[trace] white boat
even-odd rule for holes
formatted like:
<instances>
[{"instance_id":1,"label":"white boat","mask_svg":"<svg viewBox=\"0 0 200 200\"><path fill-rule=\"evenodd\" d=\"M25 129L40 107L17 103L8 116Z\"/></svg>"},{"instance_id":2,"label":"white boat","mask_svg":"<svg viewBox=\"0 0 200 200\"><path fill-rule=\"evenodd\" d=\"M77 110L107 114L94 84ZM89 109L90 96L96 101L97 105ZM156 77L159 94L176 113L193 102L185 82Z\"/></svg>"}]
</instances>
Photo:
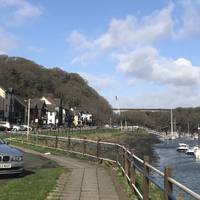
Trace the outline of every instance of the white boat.
<instances>
[{"instance_id":1,"label":"white boat","mask_svg":"<svg viewBox=\"0 0 200 200\"><path fill-rule=\"evenodd\" d=\"M188 149L185 153L189 155L195 155L195 152L198 148L198 146L194 146L194 147Z\"/></svg>"},{"instance_id":2,"label":"white boat","mask_svg":"<svg viewBox=\"0 0 200 200\"><path fill-rule=\"evenodd\" d=\"M185 152L189 149L189 145L188 145L184 143L179 143L179 145L177 149L178 152Z\"/></svg>"}]
</instances>

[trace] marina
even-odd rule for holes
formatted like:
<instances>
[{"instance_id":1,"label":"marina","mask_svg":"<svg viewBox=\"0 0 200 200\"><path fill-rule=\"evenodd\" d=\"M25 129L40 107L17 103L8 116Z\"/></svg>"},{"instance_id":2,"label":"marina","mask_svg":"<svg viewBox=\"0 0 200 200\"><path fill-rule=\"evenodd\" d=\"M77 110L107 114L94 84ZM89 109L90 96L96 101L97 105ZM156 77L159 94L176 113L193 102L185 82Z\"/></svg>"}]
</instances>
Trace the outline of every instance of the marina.
<instances>
[{"instance_id":1,"label":"marina","mask_svg":"<svg viewBox=\"0 0 200 200\"><path fill-rule=\"evenodd\" d=\"M177 147L181 146L178 144L185 144L191 147L194 147L198 145L198 140L186 139L182 138L180 139L170 140L166 140L161 143L154 145L154 151L157 157L158 157L157 161L153 164L161 170L165 169L164 168L164 166L171 166L173 171L173 178L174 178L179 181L186 186L197 193L200 194L200 189L199 185L200 173L199 174L200 168L200 160L195 158L195 155L189 153L185 153L188 151L182 152L177 152ZM186 197L185 199L190 199L190 198L186 196L176 188L174 188L175 193L178 195ZM190 150L191 153L191 149L187 149Z\"/></svg>"}]
</instances>

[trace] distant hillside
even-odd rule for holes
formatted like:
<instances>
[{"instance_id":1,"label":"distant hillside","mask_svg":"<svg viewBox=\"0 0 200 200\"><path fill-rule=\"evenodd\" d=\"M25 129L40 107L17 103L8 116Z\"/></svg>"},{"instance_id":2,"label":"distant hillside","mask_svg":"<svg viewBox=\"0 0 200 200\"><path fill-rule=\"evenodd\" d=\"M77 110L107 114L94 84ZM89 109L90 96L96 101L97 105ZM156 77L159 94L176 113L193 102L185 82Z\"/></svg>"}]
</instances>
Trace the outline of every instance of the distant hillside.
<instances>
[{"instance_id":1,"label":"distant hillside","mask_svg":"<svg viewBox=\"0 0 200 200\"><path fill-rule=\"evenodd\" d=\"M148 111L143 111L135 110L124 112L122 114L122 120L127 122L128 125L137 125L144 126L160 131L166 131L170 132L171 130L171 115L170 108L167 112L167 110L154 112ZM173 111L174 131L188 132L193 133L195 132L199 132L200 122L200 107L190 108L182 108L180 107L173 109Z\"/></svg>"},{"instance_id":2,"label":"distant hillside","mask_svg":"<svg viewBox=\"0 0 200 200\"><path fill-rule=\"evenodd\" d=\"M97 123L103 122L107 122L110 117L112 112L111 107L108 102L93 89L87 83L81 76L75 73L68 73L58 68L48 69L33 62L29 60L23 58L15 57L9 57L5 55L0 55L0 85L6 88L12 87L15 93L25 98L32 98L39 97L46 94L52 94L56 97L63 97L65 104L71 107L76 107L83 110L86 110L94 114Z\"/></svg>"}]
</instances>

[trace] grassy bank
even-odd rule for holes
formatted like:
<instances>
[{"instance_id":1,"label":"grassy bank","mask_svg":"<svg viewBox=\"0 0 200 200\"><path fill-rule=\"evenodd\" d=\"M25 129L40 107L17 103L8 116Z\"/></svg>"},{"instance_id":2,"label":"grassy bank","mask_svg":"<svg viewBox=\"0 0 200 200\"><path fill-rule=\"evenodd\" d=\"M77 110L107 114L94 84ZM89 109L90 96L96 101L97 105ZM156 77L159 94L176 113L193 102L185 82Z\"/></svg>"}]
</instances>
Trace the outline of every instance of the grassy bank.
<instances>
[{"instance_id":1,"label":"grassy bank","mask_svg":"<svg viewBox=\"0 0 200 200\"><path fill-rule=\"evenodd\" d=\"M64 168L58 167L59 168L45 169L39 170L35 172L36 173L22 178L16 179L3 185L1 185L0 190L0 200L6 200L10 199L15 200L44 200L47 196L49 192L53 189L56 183L56 181L59 177L65 170Z\"/></svg>"},{"instance_id":2,"label":"grassy bank","mask_svg":"<svg viewBox=\"0 0 200 200\"><path fill-rule=\"evenodd\" d=\"M117 170L115 173L118 180L122 186L125 192L128 194L129 200L138 200L139 198L138 196L134 194L132 189L129 184L127 180L123 174L121 170ZM150 194L149 199L152 200L164 200L164 194L157 189L153 184L150 184ZM138 173L136 180L136 184L142 194L142 189L140 187L142 184L142 178Z\"/></svg>"},{"instance_id":3,"label":"grassy bank","mask_svg":"<svg viewBox=\"0 0 200 200\"><path fill-rule=\"evenodd\" d=\"M95 140L100 139L103 141L120 141L121 139L125 139L129 134L131 135L139 133L139 134L145 132L142 130L134 130L130 132L125 131L121 131L118 129L98 129L84 130L78 129L75 131L70 130L70 132L67 128L67 130L62 129L64 130L58 130L54 131L48 130L44 130L40 132L38 132L39 134L55 136L60 136L65 137L69 136L78 138L82 138L87 137L85 138Z\"/></svg>"},{"instance_id":4,"label":"grassy bank","mask_svg":"<svg viewBox=\"0 0 200 200\"><path fill-rule=\"evenodd\" d=\"M98 129L94 130L78 132L74 132L73 134L70 134L71 137L84 138L84 137L88 139L94 140L101 139L101 141L114 142L122 143L123 142L130 139L142 139L149 136L144 130L140 129L132 131L121 131L117 129Z\"/></svg>"}]
</instances>

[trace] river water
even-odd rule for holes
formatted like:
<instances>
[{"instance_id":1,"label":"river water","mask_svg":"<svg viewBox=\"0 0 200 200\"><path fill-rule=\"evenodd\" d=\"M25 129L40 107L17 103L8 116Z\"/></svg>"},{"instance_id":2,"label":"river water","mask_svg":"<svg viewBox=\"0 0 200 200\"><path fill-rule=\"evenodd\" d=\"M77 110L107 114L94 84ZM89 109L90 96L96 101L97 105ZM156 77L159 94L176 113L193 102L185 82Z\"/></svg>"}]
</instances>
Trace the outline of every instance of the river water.
<instances>
[{"instance_id":1,"label":"river water","mask_svg":"<svg viewBox=\"0 0 200 200\"><path fill-rule=\"evenodd\" d=\"M152 164L162 171L164 171L164 167L167 166L171 166L173 170L173 178L197 193L200 194L200 161L197 161L194 156L188 155L184 153L180 153L176 151L177 146L178 148L178 143L185 143L192 147L198 144L198 140L182 139L178 139L174 140L170 140L157 144L154 145L154 150L155 154L158 158L156 162ZM187 196L182 192L175 188L175 193L179 195L185 196L185 199L194 199ZM159 178L158 181L160 182Z\"/></svg>"}]
</instances>

